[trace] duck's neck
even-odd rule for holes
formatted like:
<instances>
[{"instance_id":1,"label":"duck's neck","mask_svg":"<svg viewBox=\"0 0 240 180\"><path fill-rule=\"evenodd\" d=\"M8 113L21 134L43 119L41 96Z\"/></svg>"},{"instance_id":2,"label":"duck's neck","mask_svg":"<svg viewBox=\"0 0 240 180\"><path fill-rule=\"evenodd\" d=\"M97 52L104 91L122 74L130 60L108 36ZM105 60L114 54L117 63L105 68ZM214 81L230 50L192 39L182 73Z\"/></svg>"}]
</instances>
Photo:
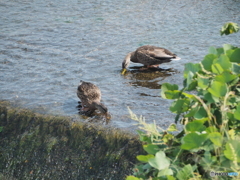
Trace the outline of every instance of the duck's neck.
<instances>
[{"instance_id":1,"label":"duck's neck","mask_svg":"<svg viewBox=\"0 0 240 180\"><path fill-rule=\"evenodd\" d=\"M127 68L129 66L130 62L130 61L135 62L133 61L134 57L134 52L131 52L127 54L122 64L122 68Z\"/></svg>"}]
</instances>

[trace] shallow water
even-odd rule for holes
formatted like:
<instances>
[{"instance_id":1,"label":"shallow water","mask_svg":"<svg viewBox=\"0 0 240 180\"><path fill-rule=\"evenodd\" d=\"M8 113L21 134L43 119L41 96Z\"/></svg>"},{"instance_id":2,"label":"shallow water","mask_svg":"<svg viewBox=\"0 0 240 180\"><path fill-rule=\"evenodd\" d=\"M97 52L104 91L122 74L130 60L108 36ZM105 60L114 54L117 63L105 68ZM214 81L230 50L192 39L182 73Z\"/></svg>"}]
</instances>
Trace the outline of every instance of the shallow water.
<instances>
[{"instance_id":1,"label":"shallow water","mask_svg":"<svg viewBox=\"0 0 240 180\"><path fill-rule=\"evenodd\" d=\"M132 1L128 0L116 1L71 0L67 1L62 0L42 1L27 0L21 1L0 1L0 26L0 99L7 100L18 106L30 108L42 113L74 116L74 118L82 121L95 120L95 118L88 118L78 115L76 89L80 80L89 81L99 86L102 92L103 103L107 106L112 116L109 124L116 127L127 129L132 129L135 123L129 117L127 107L131 108L134 113L145 116L148 123L154 121L165 129L174 119L175 116L168 111L171 101L160 98L160 88L162 83L167 82L182 85L182 73L186 62L199 62L207 52L209 46L219 46L228 43L239 46L240 33L221 37L218 32L223 24L230 21L240 24L240 3L236 0L225 1L221 0L184 0L180 1L168 0L142 0ZM133 69L124 76L120 74L122 61L126 54L145 44L153 45L167 48L181 57L181 61L161 65L164 69L171 68L170 71L143 72ZM131 63L130 67L141 65Z\"/></svg>"}]
</instances>

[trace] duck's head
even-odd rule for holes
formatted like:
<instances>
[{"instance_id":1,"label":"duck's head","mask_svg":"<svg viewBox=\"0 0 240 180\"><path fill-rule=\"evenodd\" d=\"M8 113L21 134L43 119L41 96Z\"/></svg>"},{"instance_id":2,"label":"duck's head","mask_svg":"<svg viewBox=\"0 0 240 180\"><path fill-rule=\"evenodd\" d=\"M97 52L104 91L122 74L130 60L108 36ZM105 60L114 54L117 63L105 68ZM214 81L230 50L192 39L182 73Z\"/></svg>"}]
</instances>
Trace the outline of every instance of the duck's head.
<instances>
[{"instance_id":1,"label":"duck's head","mask_svg":"<svg viewBox=\"0 0 240 180\"><path fill-rule=\"evenodd\" d=\"M122 63L122 70L121 74L124 74L125 73L127 68L129 65L131 60L132 52L131 52L129 53L128 53Z\"/></svg>"}]
</instances>

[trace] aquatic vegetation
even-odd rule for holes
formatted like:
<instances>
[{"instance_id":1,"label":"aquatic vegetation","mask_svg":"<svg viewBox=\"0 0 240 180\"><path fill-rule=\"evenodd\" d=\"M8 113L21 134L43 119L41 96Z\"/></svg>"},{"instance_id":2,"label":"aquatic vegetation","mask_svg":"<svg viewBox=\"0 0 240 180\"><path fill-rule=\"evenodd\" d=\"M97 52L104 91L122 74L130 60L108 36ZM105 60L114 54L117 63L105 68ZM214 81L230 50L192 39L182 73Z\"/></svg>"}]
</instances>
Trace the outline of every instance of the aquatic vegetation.
<instances>
[{"instance_id":1,"label":"aquatic vegetation","mask_svg":"<svg viewBox=\"0 0 240 180\"><path fill-rule=\"evenodd\" d=\"M238 24L232 22L228 22L230 23L227 23L221 28L220 33L221 35L225 35L223 34L227 35L238 32L239 31L239 27Z\"/></svg>"},{"instance_id":2,"label":"aquatic vegetation","mask_svg":"<svg viewBox=\"0 0 240 180\"><path fill-rule=\"evenodd\" d=\"M1 179L80 179L124 179L125 175L129 173L135 161L135 156L142 151L141 144L136 136L125 132L118 129L114 129L89 123L75 122L69 117L45 115L38 114L26 109L14 108L4 102L0 102L0 124L3 128L1 133L0 148L0 175Z\"/></svg>"},{"instance_id":3,"label":"aquatic vegetation","mask_svg":"<svg viewBox=\"0 0 240 180\"><path fill-rule=\"evenodd\" d=\"M164 83L161 89L162 98L175 100L170 107L170 111L177 114L174 122L179 122L184 125L182 131L176 135L172 133L177 130L175 125L170 125L167 130L163 130L154 124L147 124L143 117L138 117L130 111L132 119L138 121L141 130L138 131L140 138L144 143L143 148L149 154L145 155L138 155L137 159L141 162L134 167L133 176L128 176L126 180L157 179L179 180L192 179L210 179L215 176L219 179L239 179L240 175L240 132L240 85L239 81L240 73L240 48L225 43L222 48L209 47L209 52L202 61L196 64L191 63L185 64L183 88L179 89L178 85L174 84ZM225 27L226 34L232 33ZM220 173L225 175L218 176Z\"/></svg>"}]
</instances>

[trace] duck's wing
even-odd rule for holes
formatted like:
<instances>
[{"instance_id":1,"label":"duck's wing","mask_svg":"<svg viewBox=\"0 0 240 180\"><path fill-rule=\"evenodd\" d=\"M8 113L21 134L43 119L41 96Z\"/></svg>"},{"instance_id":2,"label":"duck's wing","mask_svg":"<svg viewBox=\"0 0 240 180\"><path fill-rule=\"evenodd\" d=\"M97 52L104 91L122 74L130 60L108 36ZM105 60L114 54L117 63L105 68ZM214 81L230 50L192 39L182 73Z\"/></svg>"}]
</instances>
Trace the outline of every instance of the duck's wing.
<instances>
[{"instance_id":1,"label":"duck's wing","mask_svg":"<svg viewBox=\"0 0 240 180\"><path fill-rule=\"evenodd\" d=\"M138 49L139 52L144 53L149 56L153 58L162 59L169 59L177 57L176 54L173 53L166 49L161 47L152 46L146 45L148 46L143 46Z\"/></svg>"},{"instance_id":2,"label":"duck's wing","mask_svg":"<svg viewBox=\"0 0 240 180\"><path fill-rule=\"evenodd\" d=\"M154 58L161 59L171 59L177 57L177 56L168 50L164 48L151 48L153 49L149 49L147 52L148 55Z\"/></svg>"}]
</instances>

